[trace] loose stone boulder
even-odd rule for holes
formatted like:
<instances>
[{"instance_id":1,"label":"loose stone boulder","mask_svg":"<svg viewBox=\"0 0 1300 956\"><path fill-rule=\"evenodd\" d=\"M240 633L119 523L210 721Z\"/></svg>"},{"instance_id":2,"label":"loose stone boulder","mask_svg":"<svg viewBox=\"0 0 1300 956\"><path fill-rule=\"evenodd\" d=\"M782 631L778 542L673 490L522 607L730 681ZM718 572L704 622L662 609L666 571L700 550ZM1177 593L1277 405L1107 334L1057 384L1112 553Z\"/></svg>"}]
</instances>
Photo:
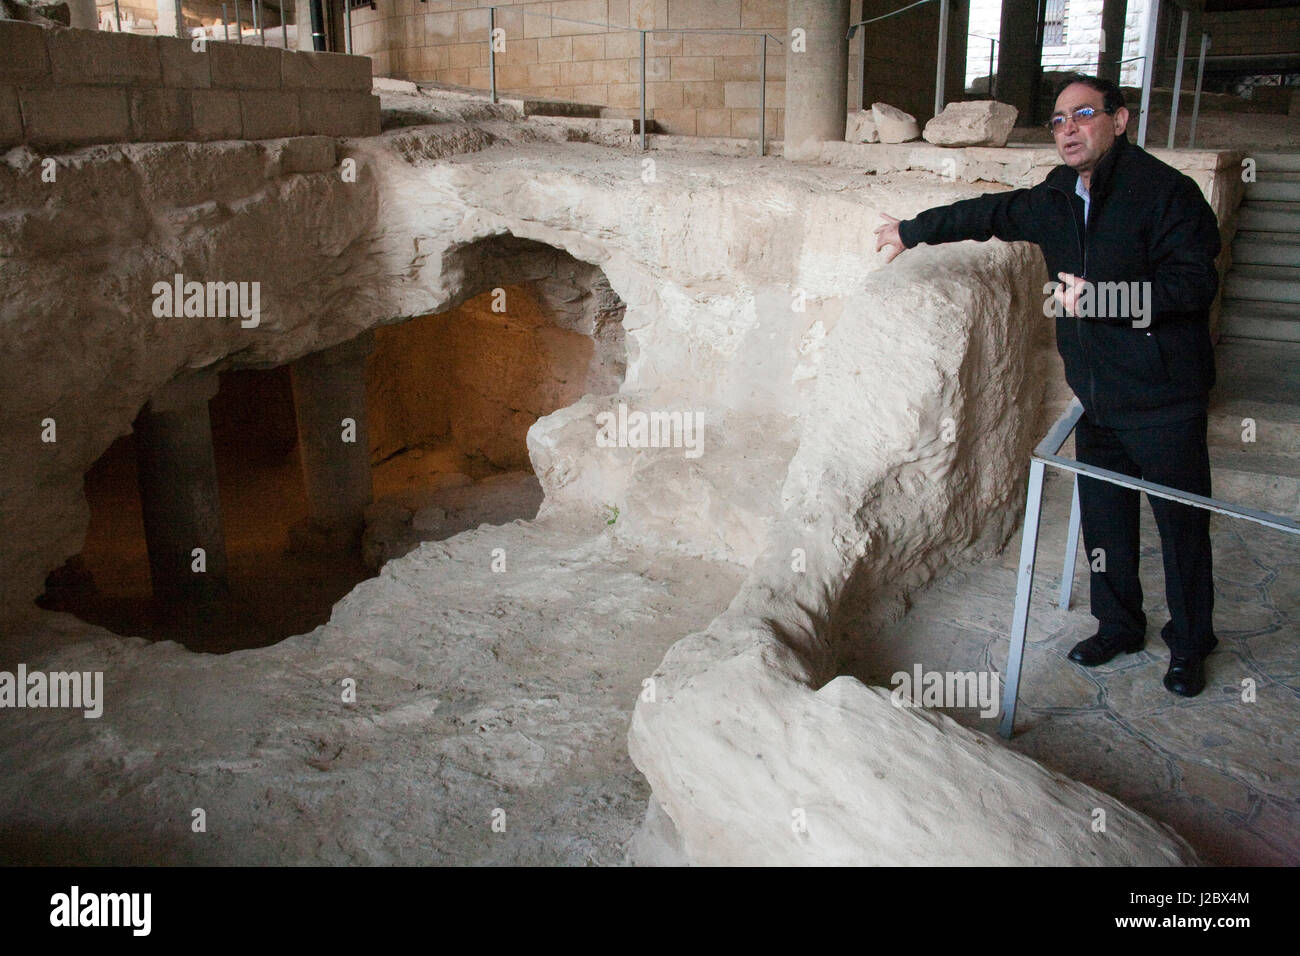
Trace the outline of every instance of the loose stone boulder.
<instances>
[{"instance_id":1,"label":"loose stone boulder","mask_svg":"<svg viewBox=\"0 0 1300 956\"><path fill-rule=\"evenodd\" d=\"M935 145L950 146L980 146L1001 147L1005 145L1018 116L1017 107L993 100L950 102L940 114L934 117L926 124L923 135L925 140Z\"/></svg>"},{"instance_id":2,"label":"loose stone boulder","mask_svg":"<svg viewBox=\"0 0 1300 956\"><path fill-rule=\"evenodd\" d=\"M877 129L872 111L868 110L857 110L849 113L847 118L845 140L851 143L875 143L881 140Z\"/></svg>"},{"instance_id":3,"label":"loose stone boulder","mask_svg":"<svg viewBox=\"0 0 1300 956\"><path fill-rule=\"evenodd\" d=\"M372 87L375 93L401 93L415 95L419 95L419 89L416 83L399 79L377 76L372 78Z\"/></svg>"},{"instance_id":4,"label":"loose stone boulder","mask_svg":"<svg viewBox=\"0 0 1300 956\"><path fill-rule=\"evenodd\" d=\"M900 143L919 139L921 134L919 125L915 117L886 103L872 103L871 113L881 142L888 143Z\"/></svg>"},{"instance_id":5,"label":"loose stone boulder","mask_svg":"<svg viewBox=\"0 0 1300 956\"><path fill-rule=\"evenodd\" d=\"M48 26L55 25L69 26L71 22L69 5L65 2L45 2L45 0L0 0L0 19L10 19L36 23Z\"/></svg>"}]
</instances>

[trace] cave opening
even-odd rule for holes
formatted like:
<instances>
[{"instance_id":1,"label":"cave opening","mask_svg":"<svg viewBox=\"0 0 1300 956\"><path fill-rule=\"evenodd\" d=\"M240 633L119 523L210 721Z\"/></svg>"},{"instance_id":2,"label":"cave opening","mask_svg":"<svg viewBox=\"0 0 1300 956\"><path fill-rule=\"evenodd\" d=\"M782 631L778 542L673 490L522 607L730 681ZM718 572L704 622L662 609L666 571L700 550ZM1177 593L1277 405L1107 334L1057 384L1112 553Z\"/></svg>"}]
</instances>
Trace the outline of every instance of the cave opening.
<instances>
[{"instance_id":1,"label":"cave opening","mask_svg":"<svg viewBox=\"0 0 1300 956\"><path fill-rule=\"evenodd\" d=\"M171 383L144 405L131 433L117 439L85 473L84 488L91 516L82 550L49 574L39 607L67 612L120 635L177 641L193 651L220 653L270 645L325 624L335 603L385 564L427 541L445 539L470 528L535 517L544 496L529 460L525 433L536 420L591 393L617 392L626 369L622 303L599 268L544 244L505 236L481 241L460 252L472 290L446 310L380 327L353 340L273 368L229 368L206 376L207 385ZM208 454L212 485L194 484L193 463ZM158 557L165 546L177 555L170 571Z\"/></svg>"}]
</instances>

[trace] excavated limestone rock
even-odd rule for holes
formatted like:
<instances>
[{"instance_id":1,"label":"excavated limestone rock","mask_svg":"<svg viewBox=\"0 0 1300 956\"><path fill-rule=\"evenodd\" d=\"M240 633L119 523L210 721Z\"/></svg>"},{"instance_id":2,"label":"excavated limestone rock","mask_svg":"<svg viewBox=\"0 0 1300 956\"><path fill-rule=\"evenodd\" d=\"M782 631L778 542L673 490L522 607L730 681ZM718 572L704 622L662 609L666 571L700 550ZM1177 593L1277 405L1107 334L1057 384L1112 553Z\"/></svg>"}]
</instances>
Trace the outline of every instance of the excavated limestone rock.
<instances>
[{"instance_id":1,"label":"excavated limestone rock","mask_svg":"<svg viewBox=\"0 0 1300 956\"><path fill-rule=\"evenodd\" d=\"M1005 146L1018 114L1016 107L992 100L982 100L949 103L940 114L931 119L926 125L923 134L925 140L936 145L949 146L979 146L1000 147Z\"/></svg>"},{"instance_id":2,"label":"excavated limestone rock","mask_svg":"<svg viewBox=\"0 0 1300 956\"><path fill-rule=\"evenodd\" d=\"M880 136L876 126L873 112L869 110L858 110L849 112L847 119L845 141L852 143L871 143L880 141Z\"/></svg>"},{"instance_id":3,"label":"excavated limestone rock","mask_svg":"<svg viewBox=\"0 0 1300 956\"><path fill-rule=\"evenodd\" d=\"M1052 347L1040 308L1041 266L1033 248L992 243L917 249L884 270L870 231L881 210L900 217L980 190L907 173L878 183L836 168L659 152L649 179L638 152L570 142L551 124L448 120L344 144L339 160L356 162L355 183L335 169L283 174L276 143L99 147L60 157L57 183L41 183L39 157L18 149L0 163L1 349L0 457L5 611L20 617L8 655L47 667L102 665L111 677L102 722L42 716L36 738L11 720L0 726L0 757L19 770L0 783L0 800L52 831L121 834L123 855L159 839L158 822L207 798L261 838L167 845L159 856L214 861L412 861L421 852L409 801L472 781L468 813L483 824L502 791L536 793L618 726L609 714L534 688L516 693L504 665L538 668L575 635L550 617L568 619L584 567L601 566L581 639L598 639L608 618L626 635L655 630L664 600L711 610L675 618L685 630L638 695L627 744L654 792L656 832L675 832L683 857L697 863L762 862L1157 864L1195 861L1183 840L1102 793L1059 776L942 716L894 708L886 692L837 675L836 609L847 593L869 596L870 621L887 622L942 563L998 548L1014 529L1028 451L1055 409L1043 403ZM395 559L338 605L329 625L271 648L214 659L116 637L30 608L44 575L77 551L86 522L81 476L157 389L188 368L286 362L381 324L444 311L482 292L493 271L484 244L506 233L553 246L600 268L625 308L627 372L618 393L590 395L539 420L528 432L529 456L546 497L537 520L462 534ZM153 318L151 283L175 273L263 282L263 317L255 330L233 322ZM692 438L649 446L621 423L655 411L693 424ZM675 569L663 585L607 572L632 552ZM373 692L359 713L339 710L336 683L360 665ZM745 580L721 617L718 587L689 584L719 567L745 568ZM546 631L526 654L476 640L516 626ZM493 578L491 554L523 556L522 577ZM472 691L485 668L493 673L493 703L475 708ZM266 694L291 676L300 696L279 706ZM42 419L58 421L58 442L40 443ZM1094 808L1107 811L1106 833L1090 828Z\"/></svg>"},{"instance_id":4,"label":"excavated limestone rock","mask_svg":"<svg viewBox=\"0 0 1300 956\"><path fill-rule=\"evenodd\" d=\"M881 143L901 143L919 139L921 134L919 125L915 117L886 103L872 103L871 112Z\"/></svg>"}]
</instances>

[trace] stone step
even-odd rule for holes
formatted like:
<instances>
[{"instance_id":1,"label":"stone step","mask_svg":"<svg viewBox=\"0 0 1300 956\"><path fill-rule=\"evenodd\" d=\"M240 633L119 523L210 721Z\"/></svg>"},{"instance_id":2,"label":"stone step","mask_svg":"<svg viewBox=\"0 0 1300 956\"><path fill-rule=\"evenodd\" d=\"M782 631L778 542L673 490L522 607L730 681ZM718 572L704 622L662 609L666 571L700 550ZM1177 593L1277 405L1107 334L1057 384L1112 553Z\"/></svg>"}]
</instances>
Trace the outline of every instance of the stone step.
<instances>
[{"instance_id":1,"label":"stone step","mask_svg":"<svg viewBox=\"0 0 1300 956\"><path fill-rule=\"evenodd\" d=\"M1211 447L1224 450L1245 449L1290 459L1300 466L1300 406L1244 401L1229 401L1212 405L1208 420L1208 439Z\"/></svg>"},{"instance_id":2,"label":"stone step","mask_svg":"<svg viewBox=\"0 0 1300 956\"><path fill-rule=\"evenodd\" d=\"M560 117L545 115L534 115L528 118L529 122L559 125L571 131L584 130L592 134L611 134L632 135L639 134L639 119L604 117ZM655 128L653 121L647 120L647 132L653 132Z\"/></svg>"},{"instance_id":3,"label":"stone step","mask_svg":"<svg viewBox=\"0 0 1300 956\"><path fill-rule=\"evenodd\" d=\"M591 118L601 118L602 105L532 97L501 97L501 102L514 106L523 116L553 116Z\"/></svg>"},{"instance_id":4,"label":"stone step","mask_svg":"<svg viewBox=\"0 0 1300 956\"><path fill-rule=\"evenodd\" d=\"M1255 182L1246 184L1244 198L1249 201L1271 201L1300 202L1300 174L1273 174L1267 178L1262 177ZM1289 177L1283 180L1283 176Z\"/></svg>"},{"instance_id":5,"label":"stone step","mask_svg":"<svg viewBox=\"0 0 1300 956\"><path fill-rule=\"evenodd\" d=\"M1239 264L1258 264L1290 266L1300 262L1300 235L1276 232L1239 231L1232 245L1233 262L1234 268Z\"/></svg>"},{"instance_id":6,"label":"stone step","mask_svg":"<svg viewBox=\"0 0 1300 956\"><path fill-rule=\"evenodd\" d=\"M1256 171L1272 172L1300 172L1300 152L1290 152L1286 153L1274 152L1253 152L1249 155L1256 160Z\"/></svg>"},{"instance_id":7,"label":"stone step","mask_svg":"<svg viewBox=\"0 0 1300 956\"><path fill-rule=\"evenodd\" d=\"M512 106L524 116L553 116L599 118L604 108L600 105L539 97L518 96L504 93L498 90L498 103ZM447 83L421 81L418 85L420 89L462 98L490 100L490 90Z\"/></svg>"},{"instance_id":8,"label":"stone step","mask_svg":"<svg viewBox=\"0 0 1300 956\"><path fill-rule=\"evenodd\" d=\"M634 122L634 127L639 131L640 108L617 108L603 107L600 114L601 118L630 120ZM656 133L658 127L652 115L648 115L646 123L648 133Z\"/></svg>"},{"instance_id":9,"label":"stone step","mask_svg":"<svg viewBox=\"0 0 1300 956\"><path fill-rule=\"evenodd\" d=\"M1291 518L1300 517L1300 460L1290 457L1264 454L1254 451L1250 445L1242 445L1235 449L1221 446L1211 446L1210 453L1213 497L1230 503L1239 504Z\"/></svg>"},{"instance_id":10,"label":"stone step","mask_svg":"<svg viewBox=\"0 0 1300 956\"><path fill-rule=\"evenodd\" d=\"M1300 405L1300 346L1251 343L1220 344L1215 350L1216 380L1214 395L1222 400L1247 400Z\"/></svg>"},{"instance_id":11,"label":"stone step","mask_svg":"<svg viewBox=\"0 0 1300 956\"><path fill-rule=\"evenodd\" d=\"M1208 430L1214 497L1293 518L1300 517L1300 344L1227 340L1215 348L1216 384L1211 396ZM1253 421L1253 437L1242 419Z\"/></svg>"},{"instance_id":12,"label":"stone step","mask_svg":"<svg viewBox=\"0 0 1300 956\"><path fill-rule=\"evenodd\" d=\"M1259 301L1225 298L1219 326L1221 335L1227 338L1261 340L1275 342L1300 343L1300 305Z\"/></svg>"},{"instance_id":13,"label":"stone step","mask_svg":"<svg viewBox=\"0 0 1300 956\"><path fill-rule=\"evenodd\" d=\"M1234 264L1228 275L1223 295L1228 298L1279 303L1300 303L1300 267L1293 265Z\"/></svg>"},{"instance_id":14,"label":"stone step","mask_svg":"<svg viewBox=\"0 0 1300 956\"><path fill-rule=\"evenodd\" d=\"M1300 345L1241 341L1222 341L1215 350L1216 384L1211 396L1209 419L1209 439L1211 444L1233 449L1249 448L1265 454L1300 457ZM1254 424L1254 443L1243 441L1247 434L1246 418Z\"/></svg>"},{"instance_id":15,"label":"stone step","mask_svg":"<svg viewBox=\"0 0 1300 956\"><path fill-rule=\"evenodd\" d=\"M1300 208L1291 203L1246 201L1241 204L1238 227L1243 230L1277 232L1295 234L1300 233Z\"/></svg>"}]
</instances>

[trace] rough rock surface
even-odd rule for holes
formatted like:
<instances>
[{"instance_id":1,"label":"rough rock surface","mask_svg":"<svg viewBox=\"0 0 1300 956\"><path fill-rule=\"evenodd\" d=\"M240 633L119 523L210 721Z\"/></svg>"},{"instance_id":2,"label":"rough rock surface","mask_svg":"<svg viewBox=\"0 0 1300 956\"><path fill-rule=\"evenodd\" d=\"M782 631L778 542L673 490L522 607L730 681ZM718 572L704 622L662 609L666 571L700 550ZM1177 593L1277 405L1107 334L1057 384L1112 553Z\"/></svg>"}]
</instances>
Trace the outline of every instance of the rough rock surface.
<instances>
[{"instance_id":1,"label":"rough rock surface","mask_svg":"<svg viewBox=\"0 0 1300 956\"><path fill-rule=\"evenodd\" d=\"M871 110L858 110L849 112L846 123L846 130L845 141L852 143L872 143L880 141L880 136L875 124L874 115Z\"/></svg>"},{"instance_id":2,"label":"rough rock surface","mask_svg":"<svg viewBox=\"0 0 1300 956\"><path fill-rule=\"evenodd\" d=\"M0 17L41 24L69 26L71 21L69 6L68 2L44 2L44 0L0 0Z\"/></svg>"},{"instance_id":3,"label":"rough rock surface","mask_svg":"<svg viewBox=\"0 0 1300 956\"><path fill-rule=\"evenodd\" d=\"M45 615L38 636L21 629L5 649L2 666L12 671L16 652L32 667L104 671L105 715L92 721L68 710L6 711L0 756L9 771L0 780L0 860L65 864L618 865L646 804L649 788L628 759L624 742L631 701L671 641L720 612L738 584L739 568L621 547L603 524L541 522L469 531L450 545L428 543L359 586L335 608L329 624L267 648L219 656L190 654L177 644L118 638L62 615ZM62 631L77 642L45 659L31 651ZM507 567L497 574L487 570L495 548L506 548ZM191 829L195 808L204 810L205 833ZM342 700L347 679L355 681L355 704Z\"/></svg>"},{"instance_id":4,"label":"rough rock surface","mask_svg":"<svg viewBox=\"0 0 1300 956\"><path fill-rule=\"evenodd\" d=\"M872 104L871 112L879 137L879 141L885 143L900 143L912 141L920 138L920 128L915 117L886 103L878 102Z\"/></svg>"},{"instance_id":5,"label":"rough rock surface","mask_svg":"<svg viewBox=\"0 0 1300 956\"><path fill-rule=\"evenodd\" d=\"M983 146L1000 147L1005 146L1019 112L1015 106L992 100L980 100L948 103L942 112L927 122L923 134L925 140L936 145L951 146Z\"/></svg>"},{"instance_id":6,"label":"rough rock surface","mask_svg":"<svg viewBox=\"0 0 1300 956\"><path fill-rule=\"evenodd\" d=\"M2 816L34 833L114 834L119 860L138 837L141 857L197 858L185 827L192 805L234 824L203 860L411 860L426 852L422 813L446 827L483 825L502 786L521 794L620 729L614 713L549 699L587 684L545 649L571 636L576 653L599 637L573 616L583 606L627 635L681 633L634 710L628 744L686 858L695 862L873 862L1168 863L1195 859L1183 841L1104 794L1056 775L945 718L892 708L887 693L838 675L833 619L845 595L869 596L868 623L896 618L907 594L947 561L997 548L1014 528L1026 454L1042 428L1051 333L1042 321L1037 251L998 243L917 249L883 271L869 232L881 210L899 217L980 191L912 173L873 180L836 168L661 152L647 181L641 153L572 142L557 124L517 123L474 102L474 121L440 104L441 121L343 145L360 174L351 184L334 172L279 175L275 144L97 148L62 157L57 185L41 184L37 156L14 150L2 166L0 346L10 358L0 375L3 526L6 611L20 615L6 654L35 666L107 670L111 705L98 723L49 711L0 725L0 751L13 773L0 782ZM45 573L77 550L86 519L80 477L153 392L186 367L285 362L380 324L443 311L493 287L484 241L506 233L552 245L600 267L625 306L627 373L618 394L590 395L537 421L527 448L546 497L537 521L471 532L396 559L339 605L329 626L277 646L212 661L165 646L111 638L58 616L24 614ZM264 282L262 323L154 319L149 310L151 283L174 272ZM701 448L597 445L598 415L619 409L701 415ZM337 682L362 667L369 711L343 715ZM548 635L513 668L496 665L521 649L515 619ZM499 696L522 667L553 683ZM681 617L651 610L664 572ZM625 582L608 567L635 550L646 567ZM495 547L516 562L512 577L490 570ZM1090 832L1091 809L1107 809L1110 837ZM44 417L58 420L58 443L38 442ZM434 703L461 694L448 723Z\"/></svg>"},{"instance_id":7,"label":"rough rock surface","mask_svg":"<svg viewBox=\"0 0 1300 956\"><path fill-rule=\"evenodd\" d=\"M363 556L369 566L376 568L415 549L424 541L442 540L484 524L498 525L507 523L520 515L535 516L542 502L542 489L532 472L516 472L487 477L476 483L460 472L439 475L437 480L421 486L418 490L381 497L367 509Z\"/></svg>"}]
</instances>

